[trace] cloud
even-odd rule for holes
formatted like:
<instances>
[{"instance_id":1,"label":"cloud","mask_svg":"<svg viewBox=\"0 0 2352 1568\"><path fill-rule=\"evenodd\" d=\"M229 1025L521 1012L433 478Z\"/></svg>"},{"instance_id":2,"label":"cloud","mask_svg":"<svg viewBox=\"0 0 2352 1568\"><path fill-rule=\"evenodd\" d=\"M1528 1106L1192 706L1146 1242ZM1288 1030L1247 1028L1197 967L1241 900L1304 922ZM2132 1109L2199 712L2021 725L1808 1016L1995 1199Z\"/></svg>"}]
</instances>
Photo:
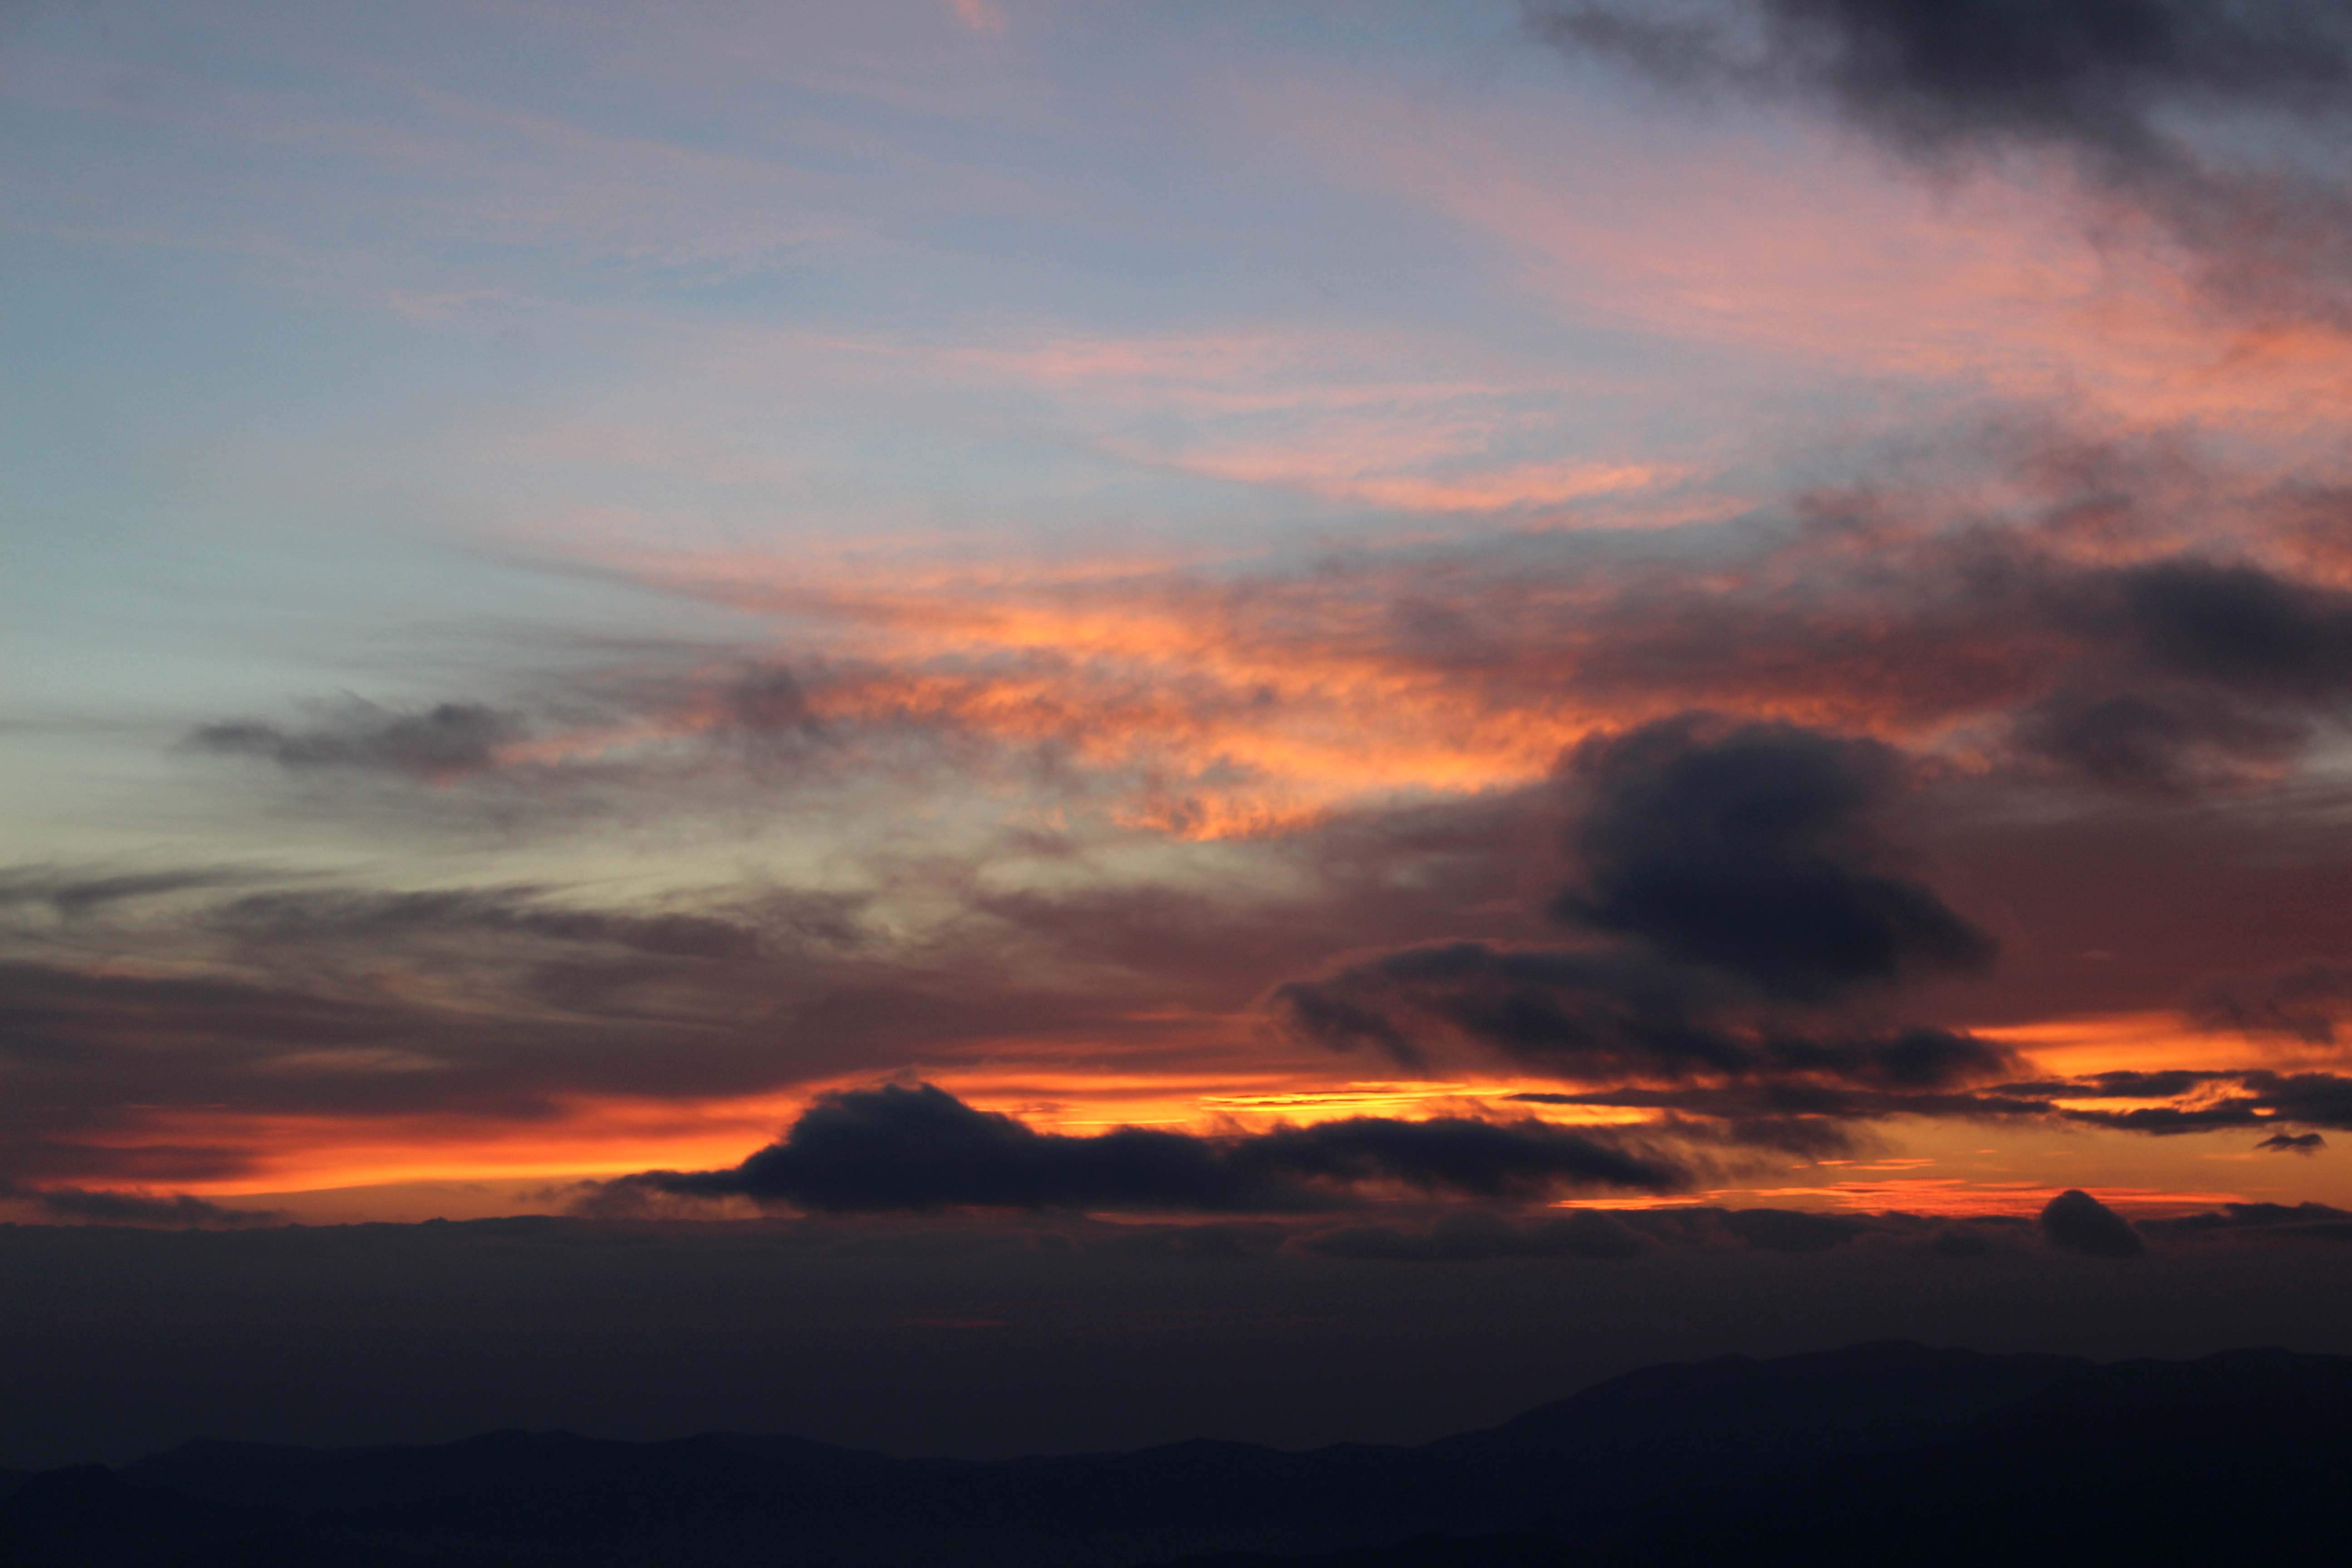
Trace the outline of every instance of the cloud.
<instances>
[{"instance_id":1,"label":"cloud","mask_svg":"<svg viewBox=\"0 0 2352 1568\"><path fill-rule=\"evenodd\" d=\"M2174 1238L2250 1237L2268 1240L2309 1240L2334 1242L2352 1240L2352 1212L2309 1201L2292 1205L2266 1203L2228 1203L2219 1210L2147 1222L2147 1226Z\"/></svg>"},{"instance_id":2,"label":"cloud","mask_svg":"<svg viewBox=\"0 0 2352 1568\"><path fill-rule=\"evenodd\" d=\"M2337 1025L2352 1014L2352 965L2313 960L2259 973L2214 975L2198 984L2185 1006L2188 1017L2200 1028L2288 1037L2314 1046L2335 1043Z\"/></svg>"},{"instance_id":3,"label":"cloud","mask_svg":"<svg viewBox=\"0 0 2352 1568\"><path fill-rule=\"evenodd\" d=\"M1877 742L1836 737L1783 723L1729 724L1706 716L1684 716L1579 747L1570 771L1590 801L1573 833L1587 879L1553 900L1556 916L1644 944L1666 959L1720 970L1777 998L1816 1003L1923 971L1981 968L1991 958L1994 944L1922 884L1886 873L1874 819L1901 786L1902 764L1896 753Z\"/></svg>"},{"instance_id":4,"label":"cloud","mask_svg":"<svg viewBox=\"0 0 2352 1568\"><path fill-rule=\"evenodd\" d=\"M2060 763L2101 784L2122 791L2178 797L2197 795L2249 765L2277 765L2298 755L2309 740L2309 727L2293 715L2249 711L2244 704L2210 691L2061 690L2020 714L2013 739L2022 750Z\"/></svg>"},{"instance_id":5,"label":"cloud","mask_svg":"<svg viewBox=\"0 0 2352 1568\"><path fill-rule=\"evenodd\" d=\"M1659 75L1737 78L1752 84L1827 95L1852 120L1923 151L1975 141L2053 142L2090 147L2121 158L2157 159L2170 139L2161 115L2173 105L2316 112L2334 108L2338 90L2352 86L2352 30L2339 16L2292 0L1733 0L1732 4L1624 9L1609 4L1538 4L1530 7L1538 26L1560 43L1622 53ZM1678 57L1650 51L1670 38L1681 47Z\"/></svg>"},{"instance_id":6,"label":"cloud","mask_svg":"<svg viewBox=\"0 0 2352 1568\"><path fill-rule=\"evenodd\" d=\"M2352 1079L2322 1072L2283 1074L2267 1069L2199 1075L2212 1084L2233 1083L2238 1091L2175 1107L2143 1107L2123 1111L2073 1109L2062 1112L2067 1120L2105 1127L2164 1135L2252 1129L2284 1122L2333 1129L2352 1129ZM2051 1086L2063 1097L2072 1097L2064 1086Z\"/></svg>"},{"instance_id":7,"label":"cloud","mask_svg":"<svg viewBox=\"0 0 2352 1568\"><path fill-rule=\"evenodd\" d=\"M208 867L135 873L68 875L48 868L25 868L0 873L0 907L46 903L60 917L72 918L125 902L166 897L186 891L205 891L274 879L270 873L232 867Z\"/></svg>"},{"instance_id":8,"label":"cloud","mask_svg":"<svg viewBox=\"0 0 2352 1568\"><path fill-rule=\"evenodd\" d=\"M2258 1150L2298 1153L2307 1155L2315 1154L2326 1146L2323 1136L2316 1132L2295 1134L2281 1132L2261 1141L2255 1146Z\"/></svg>"},{"instance_id":9,"label":"cloud","mask_svg":"<svg viewBox=\"0 0 2352 1568\"><path fill-rule=\"evenodd\" d=\"M279 1211L227 1207L184 1193L167 1196L70 1187L28 1188L0 1181L0 1203L13 1202L28 1205L49 1217L68 1222L174 1228L245 1228L287 1223L289 1216Z\"/></svg>"},{"instance_id":10,"label":"cloud","mask_svg":"<svg viewBox=\"0 0 2352 1568\"><path fill-rule=\"evenodd\" d=\"M438 781L480 772L493 765L499 746L521 737L523 728L516 716L479 704L448 702L417 712L403 712L353 698L322 716L320 722L307 729L289 730L257 720L208 723L191 731L187 743L199 750L222 754L262 757L293 772L343 769Z\"/></svg>"},{"instance_id":11,"label":"cloud","mask_svg":"<svg viewBox=\"0 0 2352 1568\"><path fill-rule=\"evenodd\" d=\"M1318 979L1286 983L1273 994L1272 1005L1296 1034L1334 1049L1371 1046L1411 1066L1423 1062L1425 1043L1444 1037L1463 1039L1564 1077L1592 1081L1627 1075L1655 1079L1787 1078L1923 1090L1992 1077L2013 1067L2011 1052L1994 1042L1940 1029L1914 1028L1883 1036L1822 1037L1717 1022L1703 991L1672 966L1616 952L1502 948L1483 942L1457 942L1391 952Z\"/></svg>"},{"instance_id":12,"label":"cloud","mask_svg":"<svg viewBox=\"0 0 2352 1568\"><path fill-rule=\"evenodd\" d=\"M2352 594L2291 580L2252 564L2183 555L2131 567L2075 573L2051 586L2056 624L2083 638L2090 658L2018 720L2018 743L2113 786L2160 794L2190 794L2243 766L2276 768L2305 749L2315 716L2339 716L2352 698Z\"/></svg>"},{"instance_id":13,"label":"cloud","mask_svg":"<svg viewBox=\"0 0 2352 1568\"><path fill-rule=\"evenodd\" d=\"M276 891L236 898L210 912L211 922L251 942L391 942L421 936L519 935L556 942L607 945L653 956L743 961L760 957L762 938L758 928L740 921L692 913L637 914L564 907L545 902L539 888L383 893L349 890Z\"/></svg>"},{"instance_id":14,"label":"cloud","mask_svg":"<svg viewBox=\"0 0 2352 1568\"><path fill-rule=\"evenodd\" d=\"M1633 1083L1575 1092L1520 1092L1511 1101L1664 1111L1685 1136L1817 1155L1837 1152L1843 1125L1906 1117L1967 1121L2040 1121L2163 1137L2304 1125L2339 1129L2352 1127L2352 1079L2320 1073L2285 1075L2259 1069L2105 1073L2082 1079L2005 1083L1959 1089L1874 1088L1826 1079L1764 1077L1750 1080L1664 1086ZM2278 1132L2259 1148L2310 1151L2325 1146L2316 1133L2293 1135ZM2106 1110L2074 1102L2104 1100L2173 1100L2179 1103Z\"/></svg>"},{"instance_id":15,"label":"cloud","mask_svg":"<svg viewBox=\"0 0 2352 1568\"><path fill-rule=\"evenodd\" d=\"M346 703L302 727L244 721L197 731L198 748L272 758L313 782L499 780L498 792L433 791L435 815L488 808L501 825L629 807L775 801L777 786L837 786L850 807L875 793L964 789L978 776L1048 800L1076 821L1192 838L1294 837L1343 811L1423 792L1449 796L1532 784L1579 742L1696 710L1803 722L1819 754L1741 739L1754 767L1811 768L1822 816L1784 846L1784 882L1822 832L1840 843L1821 912L1881 945L1875 961L1927 966L1970 945L1942 908L1868 844L1872 826L1910 786L1901 756L1870 747L2000 724L2014 753L2130 793L2188 794L2286 769L2352 704L2352 597L2288 572L2170 547L2138 562L2122 539L2167 528L2159 458L2130 452L2000 455L2098 484L2105 535L2095 552L2066 532L2080 501L2051 477L2010 479L2024 521L1996 528L1934 496L1796 498L1788 519L1668 548L1661 536L1555 536L1367 549L1333 563L1224 576L1160 566L902 584L777 574L755 561L636 574L750 611L785 616L825 651L793 659L683 644L537 679L552 694L525 711L468 700L418 712ZM1834 988L1843 978L1780 963L1780 982ZM1736 721L1718 720L1687 749L1733 745ZM1645 919L1629 895L1595 915Z\"/></svg>"},{"instance_id":16,"label":"cloud","mask_svg":"<svg viewBox=\"0 0 2352 1568\"><path fill-rule=\"evenodd\" d=\"M1529 1197L1563 1190L1664 1190L1685 1179L1676 1166L1610 1140L1531 1121L1496 1123L1451 1117L1413 1122L1365 1117L1216 1138L1130 1127L1088 1137L1038 1132L1008 1116L976 1110L930 1084L835 1091L816 1100L779 1141L730 1170L696 1173L652 1172L603 1184L589 1202L613 1207L652 1194L693 1198L739 1197L822 1212L921 1211L951 1207L1202 1212L1301 1211L1334 1206L1367 1184L1479 1197Z\"/></svg>"},{"instance_id":17,"label":"cloud","mask_svg":"<svg viewBox=\"0 0 2352 1568\"><path fill-rule=\"evenodd\" d=\"M1892 875L1877 820L1902 782L1902 762L1887 746L1777 723L1730 724L1710 715L1685 715L1580 744L1565 770L1578 814L1569 836L1582 878L1549 902L1550 915L1616 941L1604 947L1532 947L1461 941L1402 949L1275 989L1269 1002L1294 1035L1339 1050L1368 1046L1418 1068L1433 1040L1464 1040L1577 1081L1796 1079L1923 1092L1988 1079L2014 1068L2007 1048L1961 1033L1922 1026L1883 1033L1803 1029L1769 1015L1780 1004L1824 1005L1927 971L1981 968L1993 945L1923 884Z\"/></svg>"},{"instance_id":18,"label":"cloud","mask_svg":"<svg viewBox=\"0 0 2352 1568\"><path fill-rule=\"evenodd\" d=\"M1663 84L1693 90L1732 89L1759 96L1813 102L1902 154L1936 167L2021 153L2056 153L2094 190L2147 212L2207 258L2210 282L2261 305L2340 312L2352 217L2338 181L2317 174L2352 93L2352 22L2338 8L2288 0L1707 0L1667 7L1613 0L1528 0L1538 34L1566 49L1624 60Z\"/></svg>"},{"instance_id":19,"label":"cloud","mask_svg":"<svg viewBox=\"0 0 2352 1568\"><path fill-rule=\"evenodd\" d=\"M2121 1258L2141 1257L2146 1247L2130 1224L2098 1200L2079 1190L2071 1189L2053 1197L2040 1213L2039 1224L2042 1236L2054 1247L2093 1257Z\"/></svg>"},{"instance_id":20,"label":"cloud","mask_svg":"<svg viewBox=\"0 0 2352 1568\"><path fill-rule=\"evenodd\" d=\"M2352 593L2289 581L2254 565L2182 556L2120 571L2090 573L2070 585L2069 617L2095 631L2105 631L2158 669L2250 695L2307 701L2337 700L2352 689Z\"/></svg>"}]
</instances>

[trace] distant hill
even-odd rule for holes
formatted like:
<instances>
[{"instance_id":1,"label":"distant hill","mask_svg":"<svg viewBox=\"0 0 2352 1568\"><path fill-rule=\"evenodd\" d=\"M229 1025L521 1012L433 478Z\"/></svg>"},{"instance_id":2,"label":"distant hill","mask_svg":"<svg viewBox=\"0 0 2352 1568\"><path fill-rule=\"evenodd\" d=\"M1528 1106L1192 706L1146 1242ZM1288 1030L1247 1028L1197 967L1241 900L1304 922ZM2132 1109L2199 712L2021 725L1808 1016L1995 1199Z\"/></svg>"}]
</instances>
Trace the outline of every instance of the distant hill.
<instances>
[{"instance_id":1,"label":"distant hill","mask_svg":"<svg viewBox=\"0 0 2352 1568\"><path fill-rule=\"evenodd\" d=\"M14 1568L117 1564L587 1565L792 1563L796 1568L910 1568L916 1564L1107 1568L1179 1563L1197 1568L1458 1568L1630 1564L2344 1562L2352 1551L2352 1360L2249 1350L2188 1363L2117 1363L1878 1344L1767 1362L1737 1357L1649 1369L1604 1383L1494 1428L1411 1448L1346 1446L1303 1453L1201 1441L1121 1454L982 1462L904 1459L796 1439L715 1435L646 1445L509 1431L442 1446L331 1449L195 1441L116 1471L89 1466L0 1480L0 1560Z\"/></svg>"}]
</instances>

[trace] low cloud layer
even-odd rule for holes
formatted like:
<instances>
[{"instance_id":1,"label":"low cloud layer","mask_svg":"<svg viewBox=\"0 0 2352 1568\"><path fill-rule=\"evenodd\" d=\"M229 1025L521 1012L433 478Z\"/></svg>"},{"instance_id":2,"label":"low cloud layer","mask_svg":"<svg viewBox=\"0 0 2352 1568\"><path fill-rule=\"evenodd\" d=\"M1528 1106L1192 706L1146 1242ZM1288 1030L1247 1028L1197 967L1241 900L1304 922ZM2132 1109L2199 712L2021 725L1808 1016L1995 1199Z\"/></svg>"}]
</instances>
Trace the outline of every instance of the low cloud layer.
<instances>
[{"instance_id":1,"label":"low cloud layer","mask_svg":"<svg viewBox=\"0 0 2352 1568\"><path fill-rule=\"evenodd\" d=\"M0 1204L22 1206L46 1220L75 1224L119 1225L153 1228L246 1228L286 1223L289 1216L280 1211L256 1209L218 1204L185 1194L161 1194L65 1186L33 1188L0 1182Z\"/></svg>"},{"instance_id":2,"label":"low cloud layer","mask_svg":"<svg viewBox=\"0 0 2352 1568\"><path fill-rule=\"evenodd\" d=\"M975 1110L934 1086L922 1084L838 1091L820 1098L781 1140L725 1172L643 1173L603 1185L589 1202L607 1207L655 1194L694 1198L738 1197L818 1212L920 1211L959 1207L1110 1211L1280 1212L1321 1209L1347 1203L1361 1189L1389 1188L1454 1196L1526 1198L1562 1192L1606 1190L1661 1191L1685 1184L1686 1173L1633 1142L1529 1121L1494 1122L1451 1118L1415 1121L1360 1118L1214 1137L1129 1127L1085 1137L1037 1132L1008 1116Z\"/></svg>"}]
</instances>

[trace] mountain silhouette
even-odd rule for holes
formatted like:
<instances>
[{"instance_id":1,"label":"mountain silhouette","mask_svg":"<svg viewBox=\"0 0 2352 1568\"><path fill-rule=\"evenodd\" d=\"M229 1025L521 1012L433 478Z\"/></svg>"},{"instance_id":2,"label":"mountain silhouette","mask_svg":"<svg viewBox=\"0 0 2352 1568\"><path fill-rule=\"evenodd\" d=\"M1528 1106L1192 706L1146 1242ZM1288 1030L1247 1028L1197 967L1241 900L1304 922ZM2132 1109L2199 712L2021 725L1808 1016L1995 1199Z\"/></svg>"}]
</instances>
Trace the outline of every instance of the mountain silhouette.
<instances>
[{"instance_id":1,"label":"mountain silhouette","mask_svg":"<svg viewBox=\"0 0 2352 1568\"><path fill-rule=\"evenodd\" d=\"M2246 1350L2185 1363L2115 1363L1874 1343L1821 1354L1656 1366L1606 1382L1495 1427L1413 1447L1342 1446L1301 1453L1203 1440L1125 1453L987 1461L902 1458L788 1437L716 1435L632 1444L554 1433L499 1432L446 1445L331 1449L197 1440L114 1471L92 1465L0 1480L0 1560L14 1568L114 1564L588 1565L793 1563L797 1568L1035 1565L1039 1568L1514 1568L1573 1564L2085 1563L2342 1561L2352 1549L2352 1359Z\"/></svg>"}]
</instances>

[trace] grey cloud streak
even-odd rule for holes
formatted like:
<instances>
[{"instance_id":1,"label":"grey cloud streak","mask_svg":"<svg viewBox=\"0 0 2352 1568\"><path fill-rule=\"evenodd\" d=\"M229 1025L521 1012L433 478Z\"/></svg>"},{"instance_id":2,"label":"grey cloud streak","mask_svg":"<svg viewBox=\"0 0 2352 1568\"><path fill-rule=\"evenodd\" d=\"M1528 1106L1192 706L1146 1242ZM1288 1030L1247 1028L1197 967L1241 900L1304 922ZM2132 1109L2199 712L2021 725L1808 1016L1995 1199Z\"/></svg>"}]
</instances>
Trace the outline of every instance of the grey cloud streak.
<instances>
[{"instance_id":1,"label":"grey cloud streak","mask_svg":"<svg viewBox=\"0 0 2352 1568\"><path fill-rule=\"evenodd\" d=\"M226 1205L184 1194L164 1195L62 1186L28 1187L0 1181L0 1202L22 1205L47 1220L66 1223L131 1226L155 1228L247 1228L288 1223L289 1216L281 1212Z\"/></svg>"},{"instance_id":2,"label":"grey cloud streak","mask_svg":"<svg viewBox=\"0 0 2352 1568\"><path fill-rule=\"evenodd\" d=\"M328 770L381 772L433 782L478 773L493 767L499 744L520 738L525 729L520 718L478 703L445 702L415 713L392 710L352 699L329 711L313 726L294 731L259 721L240 720L205 723L190 732L187 744L202 752L263 757L292 772Z\"/></svg>"}]
</instances>

